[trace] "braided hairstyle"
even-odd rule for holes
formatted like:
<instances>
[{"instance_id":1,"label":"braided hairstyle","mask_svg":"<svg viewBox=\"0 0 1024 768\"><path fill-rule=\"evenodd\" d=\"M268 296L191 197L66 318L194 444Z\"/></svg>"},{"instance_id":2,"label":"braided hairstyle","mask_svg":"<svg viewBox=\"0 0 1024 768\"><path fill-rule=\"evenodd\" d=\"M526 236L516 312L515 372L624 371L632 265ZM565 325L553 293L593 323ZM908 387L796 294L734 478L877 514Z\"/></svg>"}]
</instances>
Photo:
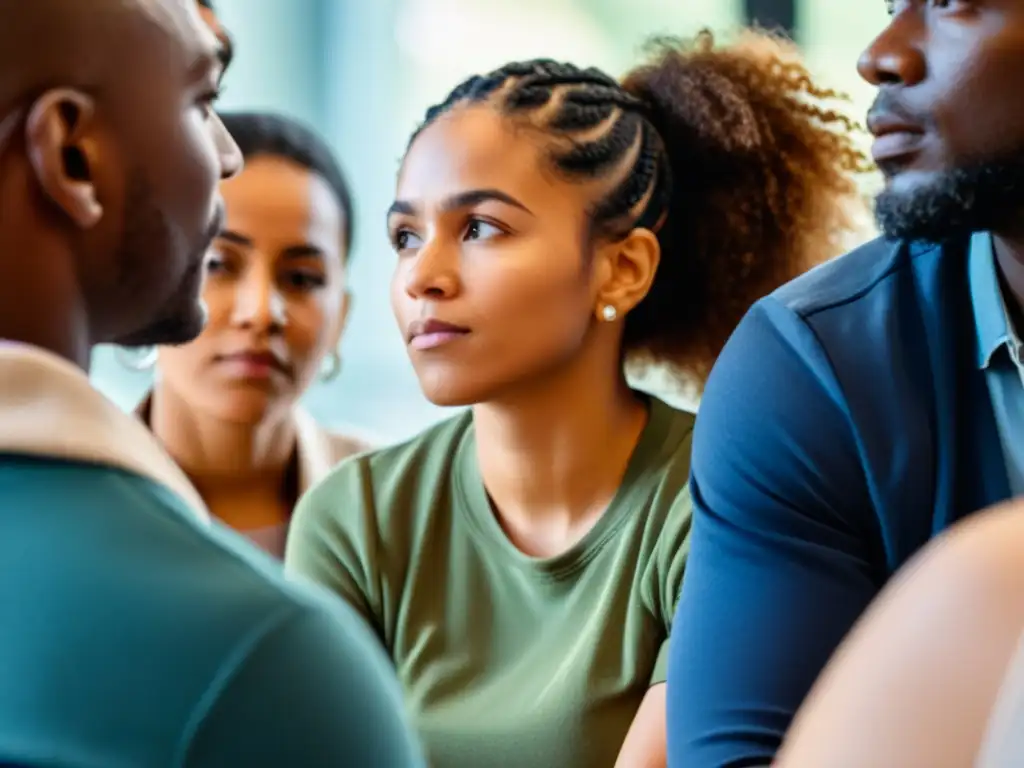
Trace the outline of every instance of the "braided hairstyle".
<instances>
[{"instance_id":1,"label":"braided hairstyle","mask_svg":"<svg viewBox=\"0 0 1024 768\"><path fill-rule=\"evenodd\" d=\"M589 210L589 237L623 237L637 226L656 232L662 255L650 292L625 318L623 347L630 359L667 364L701 383L744 313L758 299L817 263L839 254L861 204L855 175L872 167L852 142L857 125L826 105L842 95L815 86L791 43L760 31L747 31L728 47L718 47L709 31L690 41L655 40L650 61L629 73L621 84L603 72L544 59L512 63L486 75L470 77L430 110L411 140L440 116L460 105L488 103L509 117L552 138L548 158L555 170L570 180L609 180L609 191Z\"/></svg>"}]
</instances>

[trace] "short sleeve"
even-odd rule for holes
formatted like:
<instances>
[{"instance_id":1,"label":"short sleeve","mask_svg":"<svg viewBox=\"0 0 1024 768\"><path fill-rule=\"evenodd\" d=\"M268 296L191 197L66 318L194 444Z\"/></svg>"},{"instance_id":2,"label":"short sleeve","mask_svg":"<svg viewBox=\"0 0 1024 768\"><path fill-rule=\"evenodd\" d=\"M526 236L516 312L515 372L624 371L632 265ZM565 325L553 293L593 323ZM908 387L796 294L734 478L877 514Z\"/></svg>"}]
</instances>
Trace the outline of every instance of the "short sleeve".
<instances>
[{"instance_id":1,"label":"short sleeve","mask_svg":"<svg viewBox=\"0 0 1024 768\"><path fill-rule=\"evenodd\" d=\"M660 646L650 681L651 687L667 681L670 636L688 559L692 518L692 502L688 489L684 489L673 502L659 539L651 572L653 581L652 586L653 608L665 631L665 639Z\"/></svg>"},{"instance_id":2,"label":"short sleeve","mask_svg":"<svg viewBox=\"0 0 1024 768\"><path fill-rule=\"evenodd\" d=\"M830 363L809 324L771 296L754 306L727 344L707 384L695 425L690 491L695 505L690 558L670 645L668 695L670 765L737 766L770 763L792 718L834 649L877 592L877 574L871 566L871 504L843 396Z\"/></svg>"},{"instance_id":3,"label":"short sleeve","mask_svg":"<svg viewBox=\"0 0 1024 768\"><path fill-rule=\"evenodd\" d=\"M180 764L189 768L223 768L227 766L328 768L349 765L365 768L419 768L425 765L422 752L405 715L400 688L381 649L361 620L346 605L291 610L287 617L269 625L214 684L207 701L201 702L189 732Z\"/></svg>"},{"instance_id":4,"label":"short sleeve","mask_svg":"<svg viewBox=\"0 0 1024 768\"><path fill-rule=\"evenodd\" d=\"M342 463L323 481L308 492L298 503L289 531L285 557L285 569L289 577L307 580L320 585L342 598L382 635L378 570L378 527L375 519L373 494L364 458L356 457Z\"/></svg>"}]
</instances>

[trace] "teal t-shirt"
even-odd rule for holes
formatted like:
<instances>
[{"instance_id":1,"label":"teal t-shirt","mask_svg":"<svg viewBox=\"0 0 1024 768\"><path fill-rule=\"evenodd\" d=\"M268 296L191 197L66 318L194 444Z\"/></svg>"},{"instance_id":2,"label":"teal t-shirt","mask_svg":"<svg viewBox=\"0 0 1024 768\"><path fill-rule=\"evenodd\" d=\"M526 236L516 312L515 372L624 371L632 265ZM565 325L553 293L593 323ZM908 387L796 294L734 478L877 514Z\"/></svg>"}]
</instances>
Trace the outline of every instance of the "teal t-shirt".
<instances>
[{"instance_id":1,"label":"teal t-shirt","mask_svg":"<svg viewBox=\"0 0 1024 768\"><path fill-rule=\"evenodd\" d=\"M326 594L285 582L274 563L225 529L200 525L170 491L134 474L86 464L0 455L0 616L0 763L30 766L117 768L169 767L394 768L423 765L418 745L404 718L400 689L377 640L354 613Z\"/></svg>"}]
</instances>

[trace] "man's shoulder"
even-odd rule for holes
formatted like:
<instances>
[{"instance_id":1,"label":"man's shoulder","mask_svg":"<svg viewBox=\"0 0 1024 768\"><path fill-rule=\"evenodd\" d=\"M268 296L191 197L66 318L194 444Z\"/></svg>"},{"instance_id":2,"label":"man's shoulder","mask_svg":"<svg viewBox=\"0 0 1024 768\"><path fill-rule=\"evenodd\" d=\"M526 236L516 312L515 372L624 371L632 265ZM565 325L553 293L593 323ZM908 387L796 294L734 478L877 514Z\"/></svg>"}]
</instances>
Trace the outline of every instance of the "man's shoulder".
<instances>
[{"instance_id":1,"label":"man's shoulder","mask_svg":"<svg viewBox=\"0 0 1024 768\"><path fill-rule=\"evenodd\" d=\"M783 404L790 409L786 429L792 431L799 422L811 433L822 434L821 424L837 417L848 408L847 395L856 391L858 402L887 402L914 395L911 388L877 372L899 366L908 367L907 350L914 348L920 334L939 327L935 315L942 310L937 301L957 272L944 266L956 262L954 251L944 255L945 248L936 245L877 239L814 269L759 301L744 319L721 354L705 388L695 440L708 433L709 418L715 429L724 429L755 403L754 411L779 414ZM811 403L820 400L820 410L816 412ZM912 375L925 376L923 367Z\"/></svg>"},{"instance_id":2,"label":"man's shoulder","mask_svg":"<svg viewBox=\"0 0 1024 768\"><path fill-rule=\"evenodd\" d=\"M61 665L80 671L61 682L61 694L33 713L28 727L44 741L75 732L106 711L95 707L95 691L102 689L106 703L118 710L123 731L145 735L125 764L145 764L175 751L195 714L219 696L218 691L258 652L261 663L291 663L295 654L333 653L334 645L355 642L363 649L370 643L356 616L312 586L286 581L278 564L227 528L199 521L174 494L146 478L116 468L30 457L0 456L0 494L5 500L5 517L0 523L0 554L12 584L31 584L32 600L14 600L6 617L11 629L0 637L0 660L17 672L4 681L13 696L38 690L52 675L51 637L62 638Z\"/></svg>"},{"instance_id":3,"label":"man's shoulder","mask_svg":"<svg viewBox=\"0 0 1024 768\"><path fill-rule=\"evenodd\" d=\"M264 616L316 604L317 598L308 589L285 580L279 564L223 525L198 520L173 492L147 478L119 468L35 457L1 456L0 461L0 490L12 513L24 506L24 514L12 514L1 529L23 540L24 552L8 554L24 563L59 560L62 568L47 570L45 581L57 596L73 601L76 590L89 589L91 604L138 601L139 605L124 614L124 621L161 624L160 614L176 617L178 637L191 624L208 639L215 637L219 626L227 643L235 631L260 621ZM75 579L75 575L90 574L87 585Z\"/></svg>"},{"instance_id":4,"label":"man's shoulder","mask_svg":"<svg viewBox=\"0 0 1024 768\"><path fill-rule=\"evenodd\" d=\"M873 312L880 303L891 303L901 299L901 292L892 288L894 279L909 272L927 270L933 267L941 253L941 246L877 238L841 256L820 265L776 290L770 298L805 320L823 312L855 315Z\"/></svg>"}]
</instances>

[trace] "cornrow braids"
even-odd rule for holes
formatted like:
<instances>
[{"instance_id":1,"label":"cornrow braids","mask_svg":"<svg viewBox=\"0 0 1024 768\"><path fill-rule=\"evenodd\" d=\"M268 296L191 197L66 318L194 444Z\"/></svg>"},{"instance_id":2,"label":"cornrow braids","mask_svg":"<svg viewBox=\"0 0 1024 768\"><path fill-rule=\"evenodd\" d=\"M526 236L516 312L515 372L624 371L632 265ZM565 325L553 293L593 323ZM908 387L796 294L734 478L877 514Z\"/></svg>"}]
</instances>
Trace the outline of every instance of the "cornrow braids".
<instances>
[{"instance_id":1,"label":"cornrow braids","mask_svg":"<svg viewBox=\"0 0 1024 768\"><path fill-rule=\"evenodd\" d=\"M442 103L430 108L411 140L440 116L459 105L484 103L553 137L548 157L554 168L570 180L610 180L609 189L590 209L590 236L622 237L638 226L656 232L663 256L648 296L625 317L624 354L673 367L698 384L703 382L721 348L745 312L758 299L814 264L838 254L861 206L855 175L872 167L853 144L854 123L825 104L842 96L814 85L791 44L767 33L747 31L732 46L718 47L709 31L690 41L654 40L650 61L629 73L621 84L600 70L543 59L508 64L486 75L473 76L456 87Z\"/></svg>"},{"instance_id":2,"label":"cornrow braids","mask_svg":"<svg viewBox=\"0 0 1024 768\"><path fill-rule=\"evenodd\" d=\"M581 180L601 178L619 172L623 179L591 213L591 230L604 231L614 224L617 232L624 234L636 226L653 228L664 215L671 186L670 171L662 141L651 123L644 116L646 105L642 100L626 92L614 78L595 68L581 69L571 64L545 59L511 63L489 74L470 77L454 89L444 101L428 110L424 122L414 134L412 140L438 117L461 103L480 103L498 97L498 106L507 116L526 118L544 109L544 117L537 128L570 140L563 146L552 150L551 159L556 168L570 178ZM581 134L590 134L607 123L608 129L592 140L582 140ZM629 169L621 168L632 151L636 154Z\"/></svg>"}]
</instances>

